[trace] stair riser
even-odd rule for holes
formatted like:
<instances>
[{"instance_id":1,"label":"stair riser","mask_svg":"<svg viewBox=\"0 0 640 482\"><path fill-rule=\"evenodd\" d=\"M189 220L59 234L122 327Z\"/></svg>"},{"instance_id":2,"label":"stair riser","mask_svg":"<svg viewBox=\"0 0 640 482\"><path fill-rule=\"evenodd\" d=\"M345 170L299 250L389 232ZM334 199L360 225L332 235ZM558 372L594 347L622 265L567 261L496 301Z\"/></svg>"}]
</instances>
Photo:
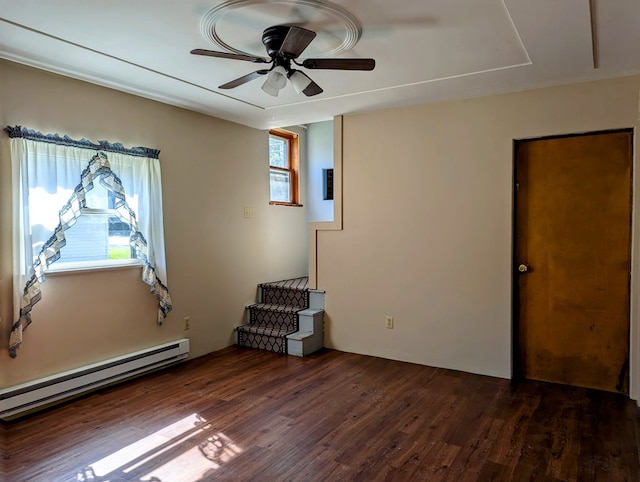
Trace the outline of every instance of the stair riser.
<instances>
[{"instance_id":1,"label":"stair riser","mask_svg":"<svg viewBox=\"0 0 640 482\"><path fill-rule=\"evenodd\" d=\"M297 330L297 317L296 313L285 313L252 309L250 309L249 323L252 325L263 327L270 327L282 330L291 331Z\"/></svg>"},{"instance_id":2,"label":"stair riser","mask_svg":"<svg viewBox=\"0 0 640 482\"><path fill-rule=\"evenodd\" d=\"M285 354L287 353L287 345L286 338L247 332L239 330L237 332L237 344L242 347L259 349Z\"/></svg>"},{"instance_id":3,"label":"stair riser","mask_svg":"<svg viewBox=\"0 0 640 482\"><path fill-rule=\"evenodd\" d=\"M324 324L324 314L323 310L306 310L299 312L298 321L298 330L301 331L316 333L323 332Z\"/></svg>"},{"instance_id":4,"label":"stair riser","mask_svg":"<svg viewBox=\"0 0 640 482\"><path fill-rule=\"evenodd\" d=\"M308 307L311 309L316 309L323 310L325 309L324 296L324 291L314 290L309 290L309 302Z\"/></svg>"},{"instance_id":5,"label":"stair riser","mask_svg":"<svg viewBox=\"0 0 640 482\"><path fill-rule=\"evenodd\" d=\"M265 287L261 287L261 302L271 304L282 305L297 306L303 308L307 307L309 304L309 296L307 291L299 290Z\"/></svg>"}]
</instances>

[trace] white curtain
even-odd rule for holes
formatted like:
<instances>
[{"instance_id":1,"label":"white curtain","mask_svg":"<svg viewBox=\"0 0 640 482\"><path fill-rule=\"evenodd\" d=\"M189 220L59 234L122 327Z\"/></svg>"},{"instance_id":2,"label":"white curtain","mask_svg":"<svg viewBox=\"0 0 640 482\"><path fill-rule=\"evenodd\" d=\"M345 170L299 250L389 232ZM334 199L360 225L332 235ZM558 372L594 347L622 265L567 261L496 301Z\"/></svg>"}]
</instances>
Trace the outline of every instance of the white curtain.
<instances>
[{"instance_id":1,"label":"white curtain","mask_svg":"<svg viewBox=\"0 0 640 482\"><path fill-rule=\"evenodd\" d=\"M85 140L78 141L35 133L18 127L7 129L11 137L11 148L13 199L13 263L14 315L9 350L12 357L16 356L17 349L22 342L23 332L31 322L31 310L41 297L40 286L44 281L49 266L60 257L60 249L65 243L64 231L75 223L85 202L86 193L92 189L94 180L116 195L116 216L131 226L132 232L130 241L143 265L142 280L151 287L151 292L159 301L158 324L162 322L172 307L168 291L165 258L160 165L158 158L132 155L121 145L102 142L97 146ZM94 147L117 147L120 152L104 152ZM61 144L51 139L66 141ZM47 141L38 140L39 135Z\"/></svg>"}]
</instances>

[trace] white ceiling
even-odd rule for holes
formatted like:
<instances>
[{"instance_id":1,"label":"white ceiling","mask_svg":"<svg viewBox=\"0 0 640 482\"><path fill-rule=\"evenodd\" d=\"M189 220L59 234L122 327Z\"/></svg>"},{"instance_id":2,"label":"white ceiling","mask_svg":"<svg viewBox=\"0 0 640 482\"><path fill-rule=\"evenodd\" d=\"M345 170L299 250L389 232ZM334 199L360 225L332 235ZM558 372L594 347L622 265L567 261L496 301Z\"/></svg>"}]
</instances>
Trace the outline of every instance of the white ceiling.
<instances>
[{"instance_id":1,"label":"white ceiling","mask_svg":"<svg viewBox=\"0 0 640 482\"><path fill-rule=\"evenodd\" d=\"M580 81L640 73L640 0L383 0L225 0L60 0L47 2L32 0L0 0L0 57L262 129L327 120L337 115L390 107L470 97ZM301 57L373 57L377 68L370 72L305 70L325 91L311 98L296 94L289 84L276 99L262 92L260 78L230 91L216 87L262 67L258 63L191 55L191 49L224 50L212 40L212 32L232 50L267 57L260 38L265 27L291 23L316 31L318 35Z\"/></svg>"}]
</instances>

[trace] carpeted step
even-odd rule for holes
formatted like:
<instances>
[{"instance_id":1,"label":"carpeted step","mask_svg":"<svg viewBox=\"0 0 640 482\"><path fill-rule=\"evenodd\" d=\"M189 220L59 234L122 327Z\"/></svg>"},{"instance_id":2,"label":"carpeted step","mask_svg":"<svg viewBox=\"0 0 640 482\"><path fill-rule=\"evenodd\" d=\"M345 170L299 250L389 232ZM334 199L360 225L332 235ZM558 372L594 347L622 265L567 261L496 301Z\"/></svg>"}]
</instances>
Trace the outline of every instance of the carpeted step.
<instances>
[{"instance_id":1,"label":"carpeted step","mask_svg":"<svg viewBox=\"0 0 640 482\"><path fill-rule=\"evenodd\" d=\"M303 309L296 306L278 305L263 303L260 303L249 306L249 325L286 331L295 331L298 325L297 312Z\"/></svg>"},{"instance_id":2,"label":"carpeted step","mask_svg":"<svg viewBox=\"0 0 640 482\"><path fill-rule=\"evenodd\" d=\"M285 280L259 284L259 303L254 304L247 307L248 318L246 324L236 328L238 346L257 348L286 354L288 350L287 336L297 332L299 328L299 321L298 312L308 309L310 297L308 286L308 276Z\"/></svg>"},{"instance_id":3,"label":"carpeted step","mask_svg":"<svg viewBox=\"0 0 640 482\"><path fill-rule=\"evenodd\" d=\"M290 333L284 330L279 330L266 327L261 327L250 325L237 326L237 344L242 347L253 348L285 354L287 353L287 340L286 335Z\"/></svg>"},{"instance_id":4,"label":"carpeted step","mask_svg":"<svg viewBox=\"0 0 640 482\"><path fill-rule=\"evenodd\" d=\"M265 304L297 306L301 309L307 308L309 305L308 277L302 277L288 280L284 280L275 282L263 283L259 285L261 296L260 302Z\"/></svg>"}]
</instances>

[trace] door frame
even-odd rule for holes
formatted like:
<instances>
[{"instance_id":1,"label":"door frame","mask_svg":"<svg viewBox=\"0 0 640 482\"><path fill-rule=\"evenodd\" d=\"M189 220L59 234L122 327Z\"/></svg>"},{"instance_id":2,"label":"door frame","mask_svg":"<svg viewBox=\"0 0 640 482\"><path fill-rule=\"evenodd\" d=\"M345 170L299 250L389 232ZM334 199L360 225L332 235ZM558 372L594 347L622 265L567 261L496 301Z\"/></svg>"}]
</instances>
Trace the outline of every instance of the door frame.
<instances>
[{"instance_id":1,"label":"door frame","mask_svg":"<svg viewBox=\"0 0 640 482\"><path fill-rule=\"evenodd\" d=\"M518 274L515 268L517 264L516 255L517 203L517 146L519 142L567 138L596 135L600 134L631 133L631 162L630 237L629 241L630 259L630 274L628 282L629 290L629 328L627 369L629 382L626 396L640 402L639 385L635 379L638 373L638 350L640 346L635 340L639 331L637 311L639 305L635 302L636 284L636 244L640 238L636 231L638 224L635 217L636 209L636 178L635 174L636 148L636 139L637 133L635 128L606 129L575 133L519 138L512 140L512 213L511 268L511 368L512 380L518 381L523 379L519 363L521 356L518 340L519 324L519 299L517 286Z\"/></svg>"}]
</instances>

